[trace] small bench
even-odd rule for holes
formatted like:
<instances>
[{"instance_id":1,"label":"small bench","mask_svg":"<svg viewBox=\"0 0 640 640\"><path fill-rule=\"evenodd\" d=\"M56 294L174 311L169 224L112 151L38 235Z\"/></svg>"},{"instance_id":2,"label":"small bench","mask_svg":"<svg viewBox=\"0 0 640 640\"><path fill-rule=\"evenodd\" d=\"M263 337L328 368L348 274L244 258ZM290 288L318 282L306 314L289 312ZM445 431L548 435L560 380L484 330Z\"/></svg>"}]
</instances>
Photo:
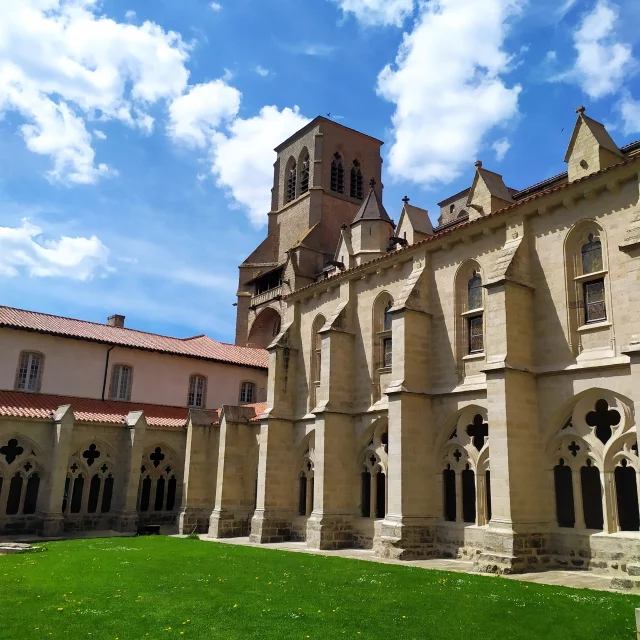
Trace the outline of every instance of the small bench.
<instances>
[{"instance_id":1,"label":"small bench","mask_svg":"<svg viewBox=\"0 0 640 640\"><path fill-rule=\"evenodd\" d=\"M137 532L138 535L160 535L160 525L144 525L138 527Z\"/></svg>"}]
</instances>

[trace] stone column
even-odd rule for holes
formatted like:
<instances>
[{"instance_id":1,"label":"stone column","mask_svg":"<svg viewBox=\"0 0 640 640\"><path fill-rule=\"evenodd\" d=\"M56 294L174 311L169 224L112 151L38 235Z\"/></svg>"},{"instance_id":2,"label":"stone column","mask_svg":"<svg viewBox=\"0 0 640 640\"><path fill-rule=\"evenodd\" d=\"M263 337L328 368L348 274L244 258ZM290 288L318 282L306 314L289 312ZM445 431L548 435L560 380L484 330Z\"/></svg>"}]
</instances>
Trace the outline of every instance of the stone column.
<instances>
[{"instance_id":1,"label":"stone column","mask_svg":"<svg viewBox=\"0 0 640 640\"><path fill-rule=\"evenodd\" d=\"M214 504L218 441L218 428L212 425L218 420L216 411L191 409L189 413L189 421L187 427L187 434L182 504L178 520L180 533L186 535L193 533L207 533L209 526L209 518Z\"/></svg>"},{"instance_id":2,"label":"stone column","mask_svg":"<svg viewBox=\"0 0 640 640\"><path fill-rule=\"evenodd\" d=\"M114 529L121 532L136 532L138 524L137 502L145 435L147 426L143 411L132 411L126 416L125 421L126 436L125 437L126 449L123 462L120 467L122 471L121 481L118 483L117 504L114 521Z\"/></svg>"},{"instance_id":3,"label":"stone column","mask_svg":"<svg viewBox=\"0 0 640 640\"><path fill-rule=\"evenodd\" d=\"M291 346L294 323L290 323L284 326L278 340L269 346L269 368L267 408L260 426L257 501L257 506L251 522L250 538L252 542L277 542L288 540L291 534L291 524L295 509L294 448L294 432L292 418L295 406L296 362L298 355L297 349Z\"/></svg>"},{"instance_id":4,"label":"stone column","mask_svg":"<svg viewBox=\"0 0 640 640\"><path fill-rule=\"evenodd\" d=\"M315 431L314 508L307 522L307 547L318 549L337 549L351 547L353 543L353 521L355 506L353 502L355 476L355 431L351 414L352 402L354 335L346 329L347 302L343 302L337 309L338 313L329 319L322 330L322 369L314 412L316 416Z\"/></svg>"},{"instance_id":5,"label":"stone column","mask_svg":"<svg viewBox=\"0 0 640 640\"><path fill-rule=\"evenodd\" d=\"M490 455L492 516L489 530L485 536L485 549L476 562L481 570L522 571L548 561L547 543L551 498L545 479L541 441L539 437L536 380L531 370L533 365L532 344L533 289L527 284L522 272L510 273L507 266L504 276L486 282L487 330L486 342L487 358L486 372ZM513 263L521 268L527 252ZM512 259L517 249L512 247L508 256Z\"/></svg>"},{"instance_id":6,"label":"stone column","mask_svg":"<svg viewBox=\"0 0 640 640\"><path fill-rule=\"evenodd\" d=\"M391 310L393 349L391 382L386 393L388 397L388 512L382 524L380 542L373 547L377 556L408 559L433 555L434 531L440 495L433 489L436 476L431 413L431 399L429 393L431 382L431 316L428 311L428 256L418 255L414 258L413 269L404 289Z\"/></svg>"},{"instance_id":7,"label":"stone column","mask_svg":"<svg viewBox=\"0 0 640 640\"><path fill-rule=\"evenodd\" d=\"M255 445L255 432L261 427L249 424L249 419L255 416L253 408L224 406L220 423L220 434L216 488L214 508L210 516L209 537L220 538L247 536L249 532L251 519L254 509L254 477L248 475L257 467L255 458L258 454Z\"/></svg>"},{"instance_id":8,"label":"stone column","mask_svg":"<svg viewBox=\"0 0 640 640\"><path fill-rule=\"evenodd\" d=\"M630 365L633 389L640 390L640 334L636 334L631 337L629 345L623 347L622 353L630 358ZM638 448L640 452L640 391L636 391L635 397L632 398L636 425L636 441ZM640 259L633 260L634 265L632 282L634 291L632 295L636 297L640 304L640 293L637 288L640 286ZM633 257L640 258L640 253L636 253ZM638 493L640 499L640 486Z\"/></svg>"},{"instance_id":9,"label":"stone column","mask_svg":"<svg viewBox=\"0 0 640 640\"><path fill-rule=\"evenodd\" d=\"M572 481L574 501L575 528L581 530L585 528L584 514L583 507L582 496L581 473L580 468L576 469L572 469Z\"/></svg>"},{"instance_id":10,"label":"stone column","mask_svg":"<svg viewBox=\"0 0 640 640\"><path fill-rule=\"evenodd\" d=\"M45 537L54 537L59 536L63 533L64 525L64 518L62 512L62 504L68 464L71 452L73 428L75 420L71 405L61 405L53 415L53 442L50 459L50 464L45 477L45 481L39 502L38 514L40 523L38 532Z\"/></svg>"}]
</instances>

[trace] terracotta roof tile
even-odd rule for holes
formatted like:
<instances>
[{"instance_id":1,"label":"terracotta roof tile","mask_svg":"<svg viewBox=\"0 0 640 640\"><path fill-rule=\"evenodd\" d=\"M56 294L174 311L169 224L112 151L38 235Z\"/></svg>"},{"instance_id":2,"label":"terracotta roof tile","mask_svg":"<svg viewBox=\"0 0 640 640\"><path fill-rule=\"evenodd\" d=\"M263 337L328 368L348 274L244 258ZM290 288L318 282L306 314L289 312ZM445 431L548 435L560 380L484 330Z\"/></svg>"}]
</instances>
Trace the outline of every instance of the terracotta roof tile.
<instances>
[{"instance_id":1,"label":"terracotta roof tile","mask_svg":"<svg viewBox=\"0 0 640 640\"><path fill-rule=\"evenodd\" d=\"M101 343L105 344L214 361L256 368L268 368L268 353L264 349L240 346L219 342L205 335L181 339L124 328L8 307L0 305L0 327L12 328Z\"/></svg>"},{"instance_id":2,"label":"terracotta roof tile","mask_svg":"<svg viewBox=\"0 0 640 640\"><path fill-rule=\"evenodd\" d=\"M141 403L104 400L12 391L0 391L0 416L19 418L46 419L51 419L54 412L62 405L71 405L76 421L107 424L124 424L125 417L132 411L143 411L148 425L154 427L184 428L187 424L189 409L182 407L174 407Z\"/></svg>"},{"instance_id":3,"label":"terracotta roof tile","mask_svg":"<svg viewBox=\"0 0 640 640\"><path fill-rule=\"evenodd\" d=\"M0 417L21 418L51 420L54 412L62 405L70 405L77 422L123 425L126 416L132 411L143 411L149 427L185 429L188 422L189 416L189 408L138 403L85 398L13 391L0 391ZM256 422L266 409L267 402L243 405L254 409L255 415L249 422ZM213 419L212 425L219 424L221 409L218 408L210 412Z\"/></svg>"}]
</instances>

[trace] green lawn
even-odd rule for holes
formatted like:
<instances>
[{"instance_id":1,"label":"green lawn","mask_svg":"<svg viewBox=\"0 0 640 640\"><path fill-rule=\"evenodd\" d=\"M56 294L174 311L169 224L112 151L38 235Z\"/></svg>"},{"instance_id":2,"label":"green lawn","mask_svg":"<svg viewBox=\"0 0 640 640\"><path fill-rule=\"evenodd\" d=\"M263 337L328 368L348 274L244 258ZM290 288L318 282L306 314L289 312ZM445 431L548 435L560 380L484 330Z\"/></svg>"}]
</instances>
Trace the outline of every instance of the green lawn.
<instances>
[{"instance_id":1,"label":"green lawn","mask_svg":"<svg viewBox=\"0 0 640 640\"><path fill-rule=\"evenodd\" d=\"M164 639L330 639L334 638L479 640L490 638L504 640L541 638L635 640L634 608L640 606L640 597L530 584L483 576L438 572L402 566L233 546L189 539L146 537L79 540L44 544L44 552L0 557L0 639L53 638L105 640Z\"/></svg>"}]
</instances>

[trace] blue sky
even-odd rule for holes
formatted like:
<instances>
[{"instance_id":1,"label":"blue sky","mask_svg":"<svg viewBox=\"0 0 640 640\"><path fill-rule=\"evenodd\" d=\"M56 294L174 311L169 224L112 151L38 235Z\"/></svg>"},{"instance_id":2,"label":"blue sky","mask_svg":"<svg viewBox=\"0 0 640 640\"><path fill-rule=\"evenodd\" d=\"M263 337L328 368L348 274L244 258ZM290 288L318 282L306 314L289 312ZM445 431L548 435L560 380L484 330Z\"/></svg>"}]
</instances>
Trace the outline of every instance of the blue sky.
<instances>
[{"instance_id":1,"label":"blue sky","mask_svg":"<svg viewBox=\"0 0 640 640\"><path fill-rule=\"evenodd\" d=\"M126 314L128 327L180 336L202 333L233 342L237 267L265 235L275 146L311 118L329 113L339 122L384 140L384 206L397 220L403 195L438 217L436 202L470 185L475 159L503 175L509 187L522 188L564 170L563 158L579 104L586 104L588 115L605 123L619 146L640 138L639 22L640 3L629 0L314 0L102 0L0 0L3 22L0 26L0 304L104 322L111 313Z\"/></svg>"}]
</instances>

